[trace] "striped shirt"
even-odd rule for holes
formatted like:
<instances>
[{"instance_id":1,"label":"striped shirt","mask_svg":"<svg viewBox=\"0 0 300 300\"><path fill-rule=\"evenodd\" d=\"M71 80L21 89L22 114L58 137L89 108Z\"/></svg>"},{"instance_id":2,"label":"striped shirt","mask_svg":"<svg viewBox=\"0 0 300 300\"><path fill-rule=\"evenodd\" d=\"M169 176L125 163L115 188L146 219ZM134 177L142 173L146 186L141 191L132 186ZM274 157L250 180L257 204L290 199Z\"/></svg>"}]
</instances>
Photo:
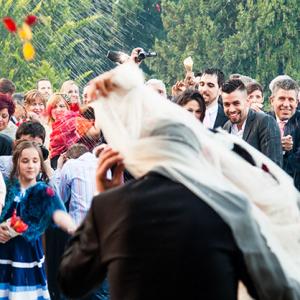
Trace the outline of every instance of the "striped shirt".
<instances>
[{"instance_id":1,"label":"striped shirt","mask_svg":"<svg viewBox=\"0 0 300 300\"><path fill-rule=\"evenodd\" d=\"M61 170L56 170L53 176L52 180L54 183L61 198L65 203L70 199L69 209L69 213L78 226L84 218L90 206L96 190L95 176L98 162L97 158L92 153L88 152L75 159L70 159L64 164Z\"/></svg>"}]
</instances>

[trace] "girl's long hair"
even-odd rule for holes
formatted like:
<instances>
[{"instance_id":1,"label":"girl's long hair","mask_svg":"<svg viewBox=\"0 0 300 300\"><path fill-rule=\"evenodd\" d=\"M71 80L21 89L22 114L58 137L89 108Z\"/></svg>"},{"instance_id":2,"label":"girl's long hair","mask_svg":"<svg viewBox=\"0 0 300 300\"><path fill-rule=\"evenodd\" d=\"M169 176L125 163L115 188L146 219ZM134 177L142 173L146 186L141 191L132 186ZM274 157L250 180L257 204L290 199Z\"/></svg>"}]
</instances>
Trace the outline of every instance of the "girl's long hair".
<instances>
[{"instance_id":1,"label":"girl's long hair","mask_svg":"<svg viewBox=\"0 0 300 300\"><path fill-rule=\"evenodd\" d=\"M48 177L46 174L45 170L45 166L41 149L39 145L36 142L24 140L20 140L18 141L17 141L14 147L12 160L13 162L13 167L10 176L10 180L16 179L19 175L19 163L20 157L23 151L23 150L31 148L35 149L38 153L40 160L41 166L42 180L48 182Z\"/></svg>"}]
</instances>

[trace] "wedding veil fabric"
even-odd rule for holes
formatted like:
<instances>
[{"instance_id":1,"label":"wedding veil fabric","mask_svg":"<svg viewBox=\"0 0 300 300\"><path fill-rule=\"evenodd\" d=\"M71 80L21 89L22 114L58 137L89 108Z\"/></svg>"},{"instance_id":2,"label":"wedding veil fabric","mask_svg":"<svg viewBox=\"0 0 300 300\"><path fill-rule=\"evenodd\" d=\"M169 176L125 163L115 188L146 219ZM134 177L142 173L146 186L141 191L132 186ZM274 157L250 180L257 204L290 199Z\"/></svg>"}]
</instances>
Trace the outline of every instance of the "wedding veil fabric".
<instances>
[{"instance_id":1,"label":"wedding veil fabric","mask_svg":"<svg viewBox=\"0 0 300 300\"><path fill-rule=\"evenodd\" d=\"M247 268L261 299L271 300L280 299L300 299L300 221L298 204L299 194L295 188L292 179L273 162L242 140L221 130L217 133L210 132L191 114L179 106L163 98L149 87L145 86L142 71L133 63L126 63L112 70L112 81L118 88L106 97L101 97L92 103L95 111L96 123L102 131L109 145L121 153L126 167L134 177L138 178L150 171L155 171L185 186L199 197L199 201L205 201L230 227L236 242L244 257ZM241 146L252 156L256 166L252 165L231 150L234 144Z\"/></svg>"}]
</instances>

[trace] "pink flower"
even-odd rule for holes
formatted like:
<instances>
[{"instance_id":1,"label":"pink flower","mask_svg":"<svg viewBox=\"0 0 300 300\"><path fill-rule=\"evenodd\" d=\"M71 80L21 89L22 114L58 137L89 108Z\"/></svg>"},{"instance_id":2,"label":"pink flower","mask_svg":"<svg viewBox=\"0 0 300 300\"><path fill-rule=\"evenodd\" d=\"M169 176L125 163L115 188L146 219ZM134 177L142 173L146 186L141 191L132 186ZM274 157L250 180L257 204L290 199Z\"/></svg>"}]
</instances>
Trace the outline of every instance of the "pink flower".
<instances>
[{"instance_id":1,"label":"pink flower","mask_svg":"<svg viewBox=\"0 0 300 300\"><path fill-rule=\"evenodd\" d=\"M55 194L54 188L53 190L51 187L47 187L46 190L46 194L51 197L53 197Z\"/></svg>"},{"instance_id":2,"label":"pink flower","mask_svg":"<svg viewBox=\"0 0 300 300\"><path fill-rule=\"evenodd\" d=\"M161 7L159 3L158 2L155 6L155 7L158 13L159 12L160 14L161 10Z\"/></svg>"}]
</instances>

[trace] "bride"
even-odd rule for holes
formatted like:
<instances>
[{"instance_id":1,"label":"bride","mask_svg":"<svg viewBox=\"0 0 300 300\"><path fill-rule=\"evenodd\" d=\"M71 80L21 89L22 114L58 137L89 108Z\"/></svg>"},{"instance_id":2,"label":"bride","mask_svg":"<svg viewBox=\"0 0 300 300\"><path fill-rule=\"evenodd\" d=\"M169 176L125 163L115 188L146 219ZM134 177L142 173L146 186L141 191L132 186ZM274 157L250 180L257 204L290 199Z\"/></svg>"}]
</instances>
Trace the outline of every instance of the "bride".
<instances>
[{"instance_id":1,"label":"bride","mask_svg":"<svg viewBox=\"0 0 300 300\"><path fill-rule=\"evenodd\" d=\"M241 139L220 130L216 133L210 132L187 112L180 107L162 98L145 86L142 72L134 63L128 62L98 77L91 82L89 93L90 99L95 100L91 104L94 108L98 127L102 130L107 141L111 147L119 151L124 158L125 166L133 176L139 177L153 170L183 184L214 209L230 227L236 242L243 254L247 269L253 280L259 294L259 299L300 299L300 223L298 202L299 194L288 175L269 159ZM173 140L162 129L167 126L178 126L179 143ZM191 134L185 136L186 130L180 131L181 126L189 129ZM199 153L195 158L195 148ZM162 134L151 134L154 132L162 132Z\"/></svg>"}]
</instances>

